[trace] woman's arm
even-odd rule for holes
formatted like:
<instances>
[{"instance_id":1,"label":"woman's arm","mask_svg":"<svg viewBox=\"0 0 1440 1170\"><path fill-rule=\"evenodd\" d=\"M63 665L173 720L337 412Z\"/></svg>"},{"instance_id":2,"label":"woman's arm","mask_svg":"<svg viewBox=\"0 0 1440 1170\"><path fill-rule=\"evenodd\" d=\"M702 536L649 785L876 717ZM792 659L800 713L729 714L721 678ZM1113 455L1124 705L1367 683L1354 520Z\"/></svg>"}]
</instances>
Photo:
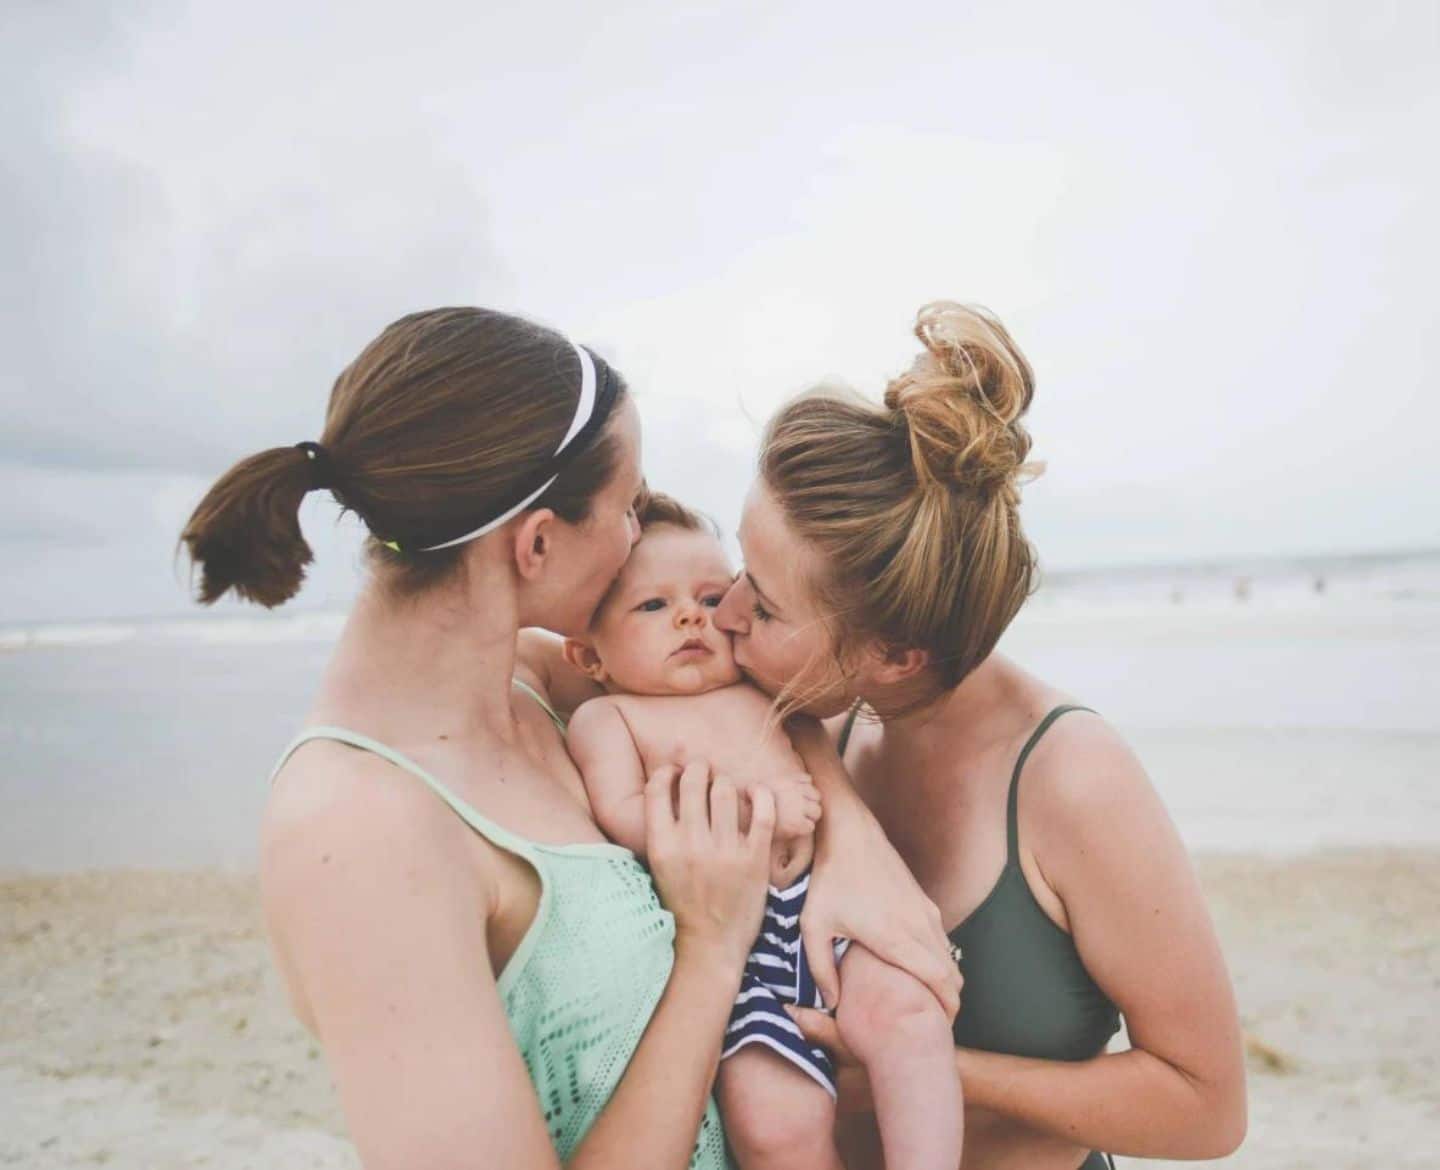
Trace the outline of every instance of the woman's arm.
<instances>
[{"instance_id":1,"label":"woman's arm","mask_svg":"<svg viewBox=\"0 0 1440 1170\"><path fill-rule=\"evenodd\" d=\"M952 1018L958 1010L962 979L951 955L938 908L923 892L854 788L827 732L812 718L800 716L788 720L785 728L821 796L825 813L817 828L814 871L801 921L803 942L817 985L829 1006L838 1003L841 990L830 941L835 937L852 938L892 965L908 971L928 987Z\"/></svg>"},{"instance_id":2,"label":"woman's arm","mask_svg":"<svg viewBox=\"0 0 1440 1170\"><path fill-rule=\"evenodd\" d=\"M1238 1148L1246 1129L1246 1100L1241 1035L1229 979L1195 876L1176 832L1138 761L1115 733L1098 720L1076 717L1052 731L1031 756L1022 788L1021 843L1041 867L1046 883L1059 894L1085 968L1125 1014L1132 1049L1071 1064L962 1049L955 1052L967 1106L1001 1115L1081 1147L1137 1157L1200 1159L1224 1157ZM841 1047L837 1052L842 1113L873 1108L863 1071ZM834 1050L839 1038L833 1021L818 1012L793 1012L809 1039Z\"/></svg>"},{"instance_id":3,"label":"woman's arm","mask_svg":"<svg viewBox=\"0 0 1440 1170\"><path fill-rule=\"evenodd\" d=\"M609 1170L613 1167L687 1167L717 1069L728 1015L739 989L744 963L762 921L770 842L775 820L773 800L767 790L755 792L746 834L739 830L739 793L724 778L711 782L705 763L657 770L646 786L646 851L662 901L676 916L676 961L669 983L612 1098L580 1144L570 1164L573 1170Z\"/></svg>"},{"instance_id":4,"label":"woman's arm","mask_svg":"<svg viewBox=\"0 0 1440 1170\"><path fill-rule=\"evenodd\" d=\"M263 857L264 898L272 940L324 1048L354 1141L367 1170L407 1167L559 1167L532 1087L506 1020L489 962L486 925L496 906L497 882L449 812L420 787L396 785L383 762L347 763L331 789L348 793L342 806L320 802L267 828ZM702 764L679 782L679 810L649 840L677 922L677 958L670 982L615 1094L570 1161L578 1170L606 1170L637 1165L682 1168L688 1163L718 1061L720 1041L747 951L760 922L773 808L758 798L748 836L739 834L734 787L714 784ZM654 785L655 818L670 807L672 780ZM323 790L326 780L311 773L306 786Z\"/></svg>"},{"instance_id":5,"label":"woman's arm","mask_svg":"<svg viewBox=\"0 0 1440 1170\"><path fill-rule=\"evenodd\" d=\"M565 660L563 649L564 638L540 628L526 628L519 631L517 646L516 669L525 682L539 690L561 716L567 717L590 699L603 695L604 689Z\"/></svg>"},{"instance_id":6,"label":"woman's arm","mask_svg":"<svg viewBox=\"0 0 1440 1170\"><path fill-rule=\"evenodd\" d=\"M452 814L421 785L396 784L392 766L368 757L334 764L323 760L279 781L298 785L282 820L268 814L262 853L262 888L269 933L279 961L325 1053L353 1142L366 1170L559 1167L519 1050L509 1031L490 964L486 926L496 907L497 887L489 868Z\"/></svg>"},{"instance_id":7,"label":"woman's arm","mask_svg":"<svg viewBox=\"0 0 1440 1170\"><path fill-rule=\"evenodd\" d=\"M1031 757L1021 798L1021 839L1061 902L1085 968L1124 1014L1132 1049L1074 1064L962 1051L956 1055L970 1102L1082 1145L1136 1157L1217 1158L1238 1148L1247 1126L1242 1039L1232 987L1197 878L1177 833L1142 767L1119 735L1097 718L1075 716L1044 739Z\"/></svg>"}]
</instances>

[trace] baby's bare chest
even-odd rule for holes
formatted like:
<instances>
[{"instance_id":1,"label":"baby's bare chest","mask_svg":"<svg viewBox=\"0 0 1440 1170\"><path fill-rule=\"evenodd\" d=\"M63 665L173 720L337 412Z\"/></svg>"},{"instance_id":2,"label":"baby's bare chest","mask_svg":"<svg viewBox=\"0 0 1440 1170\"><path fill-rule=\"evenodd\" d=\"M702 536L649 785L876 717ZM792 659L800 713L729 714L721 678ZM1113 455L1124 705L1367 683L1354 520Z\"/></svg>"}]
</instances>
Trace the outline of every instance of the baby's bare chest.
<instances>
[{"instance_id":1,"label":"baby's bare chest","mask_svg":"<svg viewBox=\"0 0 1440 1170\"><path fill-rule=\"evenodd\" d=\"M750 701L749 696L718 693L700 696L633 698L623 710L648 773L667 764L684 764L701 759L708 763L716 774L726 775L738 783L804 769L786 734L771 717L768 703Z\"/></svg>"}]
</instances>

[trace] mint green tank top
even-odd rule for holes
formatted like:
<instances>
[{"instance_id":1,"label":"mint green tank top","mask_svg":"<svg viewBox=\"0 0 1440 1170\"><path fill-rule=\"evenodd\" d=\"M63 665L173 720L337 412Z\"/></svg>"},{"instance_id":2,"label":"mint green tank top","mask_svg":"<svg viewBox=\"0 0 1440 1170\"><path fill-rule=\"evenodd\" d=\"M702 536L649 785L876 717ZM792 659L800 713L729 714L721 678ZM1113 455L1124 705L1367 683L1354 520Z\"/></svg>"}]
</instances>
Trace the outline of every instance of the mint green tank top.
<instances>
[{"instance_id":1,"label":"mint green tank top","mask_svg":"<svg viewBox=\"0 0 1440 1170\"><path fill-rule=\"evenodd\" d=\"M527 840L485 818L417 764L383 744L343 727L318 726L305 729L288 745L271 775L271 781L297 747L313 739L332 739L377 754L420 779L488 842L525 860L538 874L542 890L535 917L497 981L510 1028L531 1078L548 1131L562 1161L566 1161L601 1112L624 1073L668 981L673 964L674 920L660 904L647 870L630 850L608 843L549 845ZM713 1096L707 1103L690 1164L693 1170L733 1170ZM564 733L564 721L530 688L516 679L516 686L535 699Z\"/></svg>"}]
</instances>

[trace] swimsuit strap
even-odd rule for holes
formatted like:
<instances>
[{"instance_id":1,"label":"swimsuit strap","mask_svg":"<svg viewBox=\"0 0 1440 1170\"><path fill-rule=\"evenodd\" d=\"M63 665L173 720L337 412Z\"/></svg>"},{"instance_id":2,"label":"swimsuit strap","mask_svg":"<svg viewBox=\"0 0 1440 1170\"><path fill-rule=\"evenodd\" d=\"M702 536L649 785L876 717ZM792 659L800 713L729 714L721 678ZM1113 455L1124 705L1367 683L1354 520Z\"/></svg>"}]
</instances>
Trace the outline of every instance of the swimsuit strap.
<instances>
[{"instance_id":1,"label":"swimsuit strap","mask_svg":"<svg viewBox=\"0 0 1440 1170\"><path fill-rule=\"evenodd\" d=\"M1092 709L1076 704L1063 704L1050 710L1028 739L1020 753L1013 773L1008 795L1007 814L1007 865L1019 865L1018 815L1018 792L1020 775L1030 753L1051 725L1061 716L1071 711L1085 711L1095 713Z\"/></svg>"},{"instance_id":2,"label":"swimsuit strap","mask_svg":"<svg viewBox=\"0 0 1440 1170\"><path fill-rule=\"evenodd\" d=\"M487 818L454 793L443 783L413 760L385 744L363 734L344 727L327 725L307 728L297 735L285 749L270 775L271 783L297 747L316 738L333 740L376 754L420 779L460 816L471 827L498 846L534 862L537 844L508 830ZM512 679L515 686L531 696L545 711L563 735L566 724L538 692L520 679Z\"/></svg>"},{"instance_id":3,"label":"swimsuit strap","mask_svg":"<svg viewBox=\"0 0 1440 1170\"><path fill-rule=\"evenodd\" d=\"M516 676L512 680L512 684L534 699L551 719L563 738L567 731L566 721L558 714L547 700L534 688Z\"/></svg>"},{"instance_id":4,"label":"swimsuit strap","mask_svg":"<svg viewBox=\"0 0 1440 1170\"><path fill-rule=\"evenodd\" d=\"M843 761L851 735L862 705L862 701L857 699L850 709L843 725L837 745L837 753Z\"/></svg>"},{"instance_id":5,"label":"swimsuit strap","mask_svg":"<svg viewBox=\"0 0 1440 1170\"><path fill-rule=\"evenodd\" d=\"M460 816L465 822L495 845L535 862L535 844L490 820L452 792L448 787L411 759L383 743L344 727L326 725L307 728L294 738L286 748L270 776L271 783L293 752L306 742L318 739L335 740L361 750L372 752L421 780Z\"/></svg>"}]
</instances>

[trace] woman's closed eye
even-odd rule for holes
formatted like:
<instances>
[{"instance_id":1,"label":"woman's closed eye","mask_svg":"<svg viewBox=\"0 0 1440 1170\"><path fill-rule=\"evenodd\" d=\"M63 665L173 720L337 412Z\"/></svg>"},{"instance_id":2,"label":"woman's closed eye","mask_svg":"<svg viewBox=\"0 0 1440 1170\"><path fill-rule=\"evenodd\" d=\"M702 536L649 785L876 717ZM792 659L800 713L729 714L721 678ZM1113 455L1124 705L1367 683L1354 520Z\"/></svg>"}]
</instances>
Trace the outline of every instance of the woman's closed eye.
<instances>
[{"instance_id":1,"label":"woman's closed eye","mask_svg":"<svg viewBox=\"0 0 1440 1170\"><path fill-rule=\"evenodd\" d=\"M752 604L752 612L754 619L760 622L767 622L771 620L773 616L770 612L766 610L760 602L757 601Z\"/></svg>"}]
</instances>

